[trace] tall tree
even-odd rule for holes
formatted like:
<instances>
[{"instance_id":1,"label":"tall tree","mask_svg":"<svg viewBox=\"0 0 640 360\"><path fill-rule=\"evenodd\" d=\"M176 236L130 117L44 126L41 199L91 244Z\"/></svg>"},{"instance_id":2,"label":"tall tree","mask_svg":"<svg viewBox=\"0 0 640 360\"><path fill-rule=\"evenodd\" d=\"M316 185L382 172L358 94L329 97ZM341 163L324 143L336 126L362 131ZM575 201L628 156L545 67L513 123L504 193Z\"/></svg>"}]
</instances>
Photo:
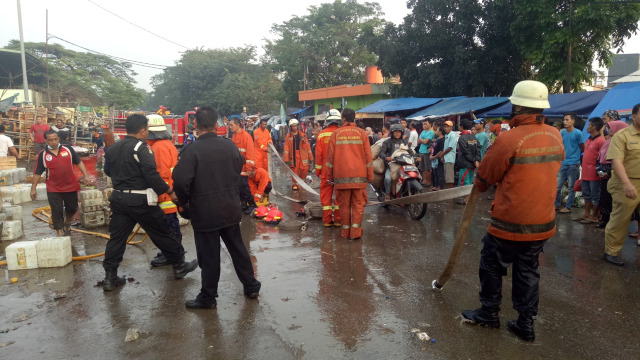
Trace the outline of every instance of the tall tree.
<instances>
[{"instance_id":1,"label":"tall tree","mask_svg":"<svg viewBox=\"0 0 640 360\"><path fill-rule=\"evenodd\" d=\"M281 83L269 69L255 62L255 47L250 46L242 48L218 49L198 49L186 51L176 65L166 68L164 72L152 78L153 92L153 100L148 104L154 106L162 105L171 108L174 113L180 113L191 109L196 106L211 104L215 105L222 114L237 113L241 112L243 106L247 107L250 112L267 112L276 109L278 100L283 99L281 88Z\"/></svg>"},{"instance_id":2,"label":"tall tree","mask_svg":"<svg viewBox=\"0 0 640 360\"><path fill-rule=\"evenodd\" d=\"M133 78L136 74L131 68L131 64L114 60L106 56L69 50L58 44L50 44L46 53L44 43L26 42L25 50L46 61L45 56L48 52L48 87L46 74L37 73L31 78L37 80L29 84L43 91L50 89L50 95L53 101L63 100L86 103L96 106L103 105L115 105L120 108L132 108L141 103L145 97L134 88L135 82ZM13 39L6 48L16 50L20 49L19 41Z\"/></svg>"},{"instance_id":3,"label":"tall tree","mask_svg":"<svg viewBox=\"0 0 640 360\"><path fill-rule=\"evenodd\" d=\"M336 1L308 8L309 13L301 17L297 16L281 24L273 24L272 33L276 36L276 40L266 40L264 62L270 65L272 69L283 77L283 86L290 103L298 99L298 90L309 89L364 82L366 65L374 65L377 59L374 54L358 41L364 28L380 29L384 23L381 18L382 14L379 4L372 2L359 3L355 0Z\"/></svg>"}]
</instances>

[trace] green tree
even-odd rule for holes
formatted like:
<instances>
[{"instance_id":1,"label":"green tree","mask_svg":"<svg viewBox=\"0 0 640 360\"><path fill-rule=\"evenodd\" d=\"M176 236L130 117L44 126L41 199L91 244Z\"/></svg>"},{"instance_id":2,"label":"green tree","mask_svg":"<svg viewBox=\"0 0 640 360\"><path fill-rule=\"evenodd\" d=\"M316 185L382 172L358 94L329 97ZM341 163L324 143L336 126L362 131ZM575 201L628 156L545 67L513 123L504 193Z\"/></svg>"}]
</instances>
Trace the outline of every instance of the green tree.
<instances>
[{"instance_id":1,"label":"green tree","mask_svg":"<svg viewBox=\"0 0 640 360\"><path fill-rule=\"evenodd\" d=\"M298 99L298 92L305 88L310 89L364 82L366 66L376 63L376 56L358 41L364 28L381 29L384 23L379 3L371 2L359 3L355 0L336 1L308 8L309 13L303 16L295 16L286 22L272 25L272 33L276 36L276 40L266 40L264 62L283 78L283 87L290 104Z\"/></svg>"},{"instance_id":2,"label":"green tree","mask_svg":"<svg viewBox=\"0 0 640 360\"><path fill-rule=\"evenodd\" d=\"M211 104L215 105L222 114L240 113L244 105L252 112L266 112L271 111L277 107L278 100L283 98L280 81L273 75L269 69L255 62L255 47L250 46L242 48L218 49L196 49L185 52L179 61L173 66L166 68L163 72L152 79L153 90L153 99L149 105L156 106L161 105L171 108L173 113L181 113L191 109L196 106Z\"/></svg>"},{"instance_id":3,"label":"green tree","mask_svg":"<svg viewBox=\"0 0 640 360\"><path fill-rule=\"evenodd\" d=\"M58 44L49 44L48 49L48 60L49 64L48 75L49 81L47 87L47 78L45 73L36 73L30 74L30 79L36 80L29 83L42 92L49 89L52 101L75 101L96 106L103 105L115 105L120 108L132 108L141 103L144 98L134 87L135 82L133 78L136 74L131 68L131 64L114 60L106 56L69 50ZM46 62L45 43L26 42L25 49ZM16 50L20 49L19 41L13 39L6 48Z\"/></svg>"}]
</instances>

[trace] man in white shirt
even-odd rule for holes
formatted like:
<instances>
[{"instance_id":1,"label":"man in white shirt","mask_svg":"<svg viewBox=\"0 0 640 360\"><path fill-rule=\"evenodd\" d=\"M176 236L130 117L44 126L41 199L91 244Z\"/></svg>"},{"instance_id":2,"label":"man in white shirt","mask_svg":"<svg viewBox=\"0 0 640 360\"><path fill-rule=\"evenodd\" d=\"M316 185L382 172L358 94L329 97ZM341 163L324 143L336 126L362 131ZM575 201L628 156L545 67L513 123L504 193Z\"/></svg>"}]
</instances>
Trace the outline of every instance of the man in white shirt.
<instances>
[{"instance_id":1,"label":"man in white shirt","mask_svg":"<svg viewBox=\"0 0 640 360\"><path fill-rule=\"evenodd\" d=\"M408 140L409 148L414 149L414 151L418 144L418 142L417 123L413 120L409 126L410 132Z\"/></svg>"},{"instance_id":2,"label":"man in white shirt","mask_svg":"<svg viewBox=\"0 0 640 360\"><path fill-rule=\"evenodd\" d=\"M6 157L10 153L11 155L16 157L16 159L20 159L19 155L12 142L11 138L5 135L5 126L0 124L0 157Z\"/></svg>"}]
</instances>

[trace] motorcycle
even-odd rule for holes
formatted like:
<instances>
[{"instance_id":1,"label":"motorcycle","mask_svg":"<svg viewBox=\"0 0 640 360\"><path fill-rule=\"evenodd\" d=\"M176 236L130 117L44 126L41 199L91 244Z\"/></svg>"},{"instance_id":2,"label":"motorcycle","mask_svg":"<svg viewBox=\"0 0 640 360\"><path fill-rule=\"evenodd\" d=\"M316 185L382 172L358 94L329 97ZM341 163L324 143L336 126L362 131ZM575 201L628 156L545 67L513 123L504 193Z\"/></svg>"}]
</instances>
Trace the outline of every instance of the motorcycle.
<instances>
[{"instance_id":1,"label":"motorcycle","mask_svg":"<svg viewBox=\"0 0 640 360\"><path fill-rule=\"evenodd\" d=\"M421 173L416 165L416 158L405 151L403 152L397 152L393 154L392 159L389 165L393 174L395 167L397 167L398 177L394 182L392 175L391 189L390 194L392 199L396 199L419 194L425 192L421 184L422 180ZM399 206L404 207L407 211L412 219L419 220L426 214L427 203L417 203L415 204L404 204ZM379 201L383 202L385 197L384 184L378 188L374 187L377 196Z\"/></svg>"}]
</instances>

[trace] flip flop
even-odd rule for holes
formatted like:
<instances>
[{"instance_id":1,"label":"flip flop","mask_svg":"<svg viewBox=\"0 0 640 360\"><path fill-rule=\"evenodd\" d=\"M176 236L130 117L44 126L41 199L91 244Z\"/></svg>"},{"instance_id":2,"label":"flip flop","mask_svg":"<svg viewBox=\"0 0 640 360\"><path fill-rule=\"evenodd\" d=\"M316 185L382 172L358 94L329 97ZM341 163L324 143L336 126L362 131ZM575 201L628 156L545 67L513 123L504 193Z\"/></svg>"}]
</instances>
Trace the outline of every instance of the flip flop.
<instances>
[{"instance_id":1,"label":"flip flop","mask_svg":"<svg viewBox=\"0 0 640 360\"><path fill-rule=\"evenodd\" d=\"M66 236L70 236L71 234L70 228L71 226L70 224L66 224L64 225L63 226L63 235Z\"/></svg>"},{"instance_id":2,"label":"flip flop","mask_svg":"<svg viewBox=\"0 0 640 360\"><path fill-rule=\"evenodd\" d=\"M571 210L566 208L562 208L562 209L558 211L558 213L565 214L571 213L572 212Z\"/></svg>"},{"instance_id":3,"label":"flip flop","mask_svg":"<svg viewBox=\"0 0 640 360\"><path fill-rule=\"evenodd\" d=\"M634 238L638 238L638 233L629 233L628 236Z\"/></svg>"},{"instance_id":4,"label":"flip flop","mask_svg":"<svg viewBox=\"0 0 640 360\"><path fill-rule=\"evenodd\" d=\"M589 224L597 222L590 219L584 219L579 222L583 224Z\"/></svg>"}]
</instances>

